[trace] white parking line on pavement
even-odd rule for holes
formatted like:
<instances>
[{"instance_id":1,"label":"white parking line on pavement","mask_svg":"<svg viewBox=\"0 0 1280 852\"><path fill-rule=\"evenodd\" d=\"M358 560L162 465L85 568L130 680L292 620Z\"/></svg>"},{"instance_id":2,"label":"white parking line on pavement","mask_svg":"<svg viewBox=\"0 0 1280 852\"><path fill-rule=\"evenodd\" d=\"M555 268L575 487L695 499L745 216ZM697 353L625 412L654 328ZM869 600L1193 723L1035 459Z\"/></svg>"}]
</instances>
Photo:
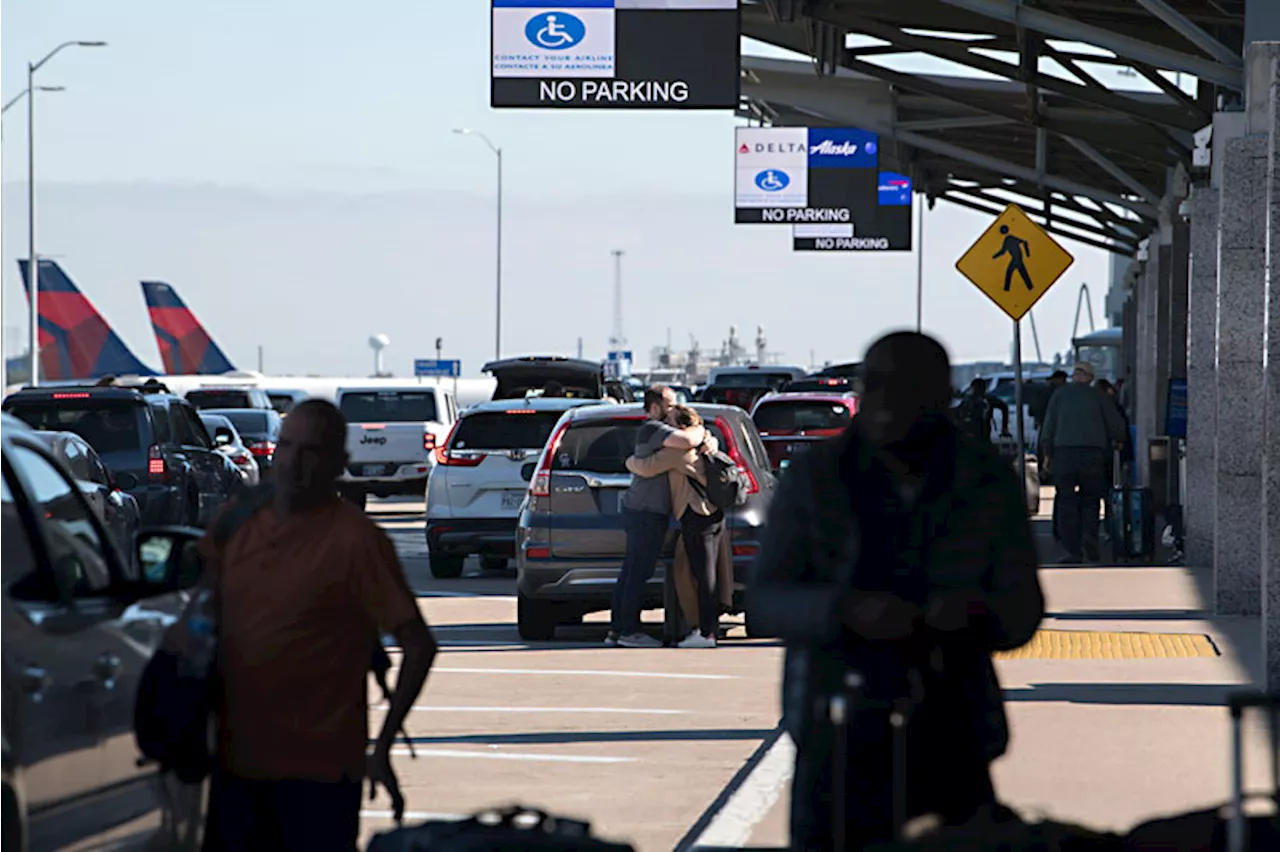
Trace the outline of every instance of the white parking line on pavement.
<instances>
[{"instance_id":1,"label":"white parking line on pavement","mask_svg":"<svg viewBox=\"0 0 1280 852\"><path fill-rule=\"evenodd\" d=\"M411 710L421 712L510 713L536 713L540 714L555 713L625 714L642 715L685 715L692 711L676 709L657 709L598 707L535 707L513 706L486 707L476 706L433 706L415 705ZM380 710L385 712L389 707L385 704L370 706L370 710Z\"/></svg>"},{"instance_id":2,"label":"white parking line on pavement","mask_svg":"<svg viewBox=\"0 0 1280 852\"><path fill-rule=\"evenodd\" d=\"M742 847L749 841L755 826L763 820L777 803L792 777L795 757L795 746L789 735L782 733L714 816L703 831L688 846L680 845L681 850L695 850L707 847Z\"/></svg>"},{"instance_id":3,"label":"white parking line on pavement","mask_svg":"<svg viewBox=\"0 0 1280 852\"><path fill-rule=\"evenodd\" d=\"M454 822L466 819L467 815L412 811L406 811L401 815L404 821L443 821ZM383 819L394 819L394 812L390 810L361 810L360 818Z\"/></svg>"},{"instance_id":4,"label":"white parking line on pavement","mask_svg":"<svg viewBox=\"0 0 1280 852\"><path fill-rule=\"evenodd\" d=\"M442 757L540 762L550 762L592 764L612 764L637 762L638 758L630 757L596 756L491 751L460 751L444 749L416 749L412 752L406 747L392 748L391 754L395 756L410 756L415 753L418 757Z\"/></svg>"},{"instance_id":5,"label":"white parking line on pavement","mask_svg":"<svg viewBox=\"0 0 1280 852\"><path fill-rule=\"evenodd\" d=\"M445 673L535 675L547 675L656 678L691 680L738 680L741 676L717 674L704 674L661 672L643 672L619 670L577 670L474 668L440 667L432 669L432 673Z\"/></svg>"}]
</instances>

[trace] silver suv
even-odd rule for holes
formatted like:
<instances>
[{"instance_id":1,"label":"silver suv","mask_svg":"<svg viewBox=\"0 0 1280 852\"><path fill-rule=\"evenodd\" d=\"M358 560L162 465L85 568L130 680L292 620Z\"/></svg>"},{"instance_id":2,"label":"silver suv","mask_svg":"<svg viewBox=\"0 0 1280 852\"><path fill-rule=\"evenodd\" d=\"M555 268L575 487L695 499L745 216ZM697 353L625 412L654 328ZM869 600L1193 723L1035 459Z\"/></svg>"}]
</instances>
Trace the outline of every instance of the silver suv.
<instances>
[{"instance_id":1,"label":"silver suv","mask_svg":"<svg viewBox=\"0 0 1280 852\"><path fill-rule=\"evenodd\" d=\"M478 553L486 570L502 569L514 555L516 520L528 490L528 480L522 476L522 469L537 459L561 416L570 409L603 404L597 399L536 397L525 400L499 400L475 406L463 412L444 444L436 449L436 462L429 477L426 493L426 536L432 574L439 579L460 577L466 556Z\"/></svg>"}]
</instances>

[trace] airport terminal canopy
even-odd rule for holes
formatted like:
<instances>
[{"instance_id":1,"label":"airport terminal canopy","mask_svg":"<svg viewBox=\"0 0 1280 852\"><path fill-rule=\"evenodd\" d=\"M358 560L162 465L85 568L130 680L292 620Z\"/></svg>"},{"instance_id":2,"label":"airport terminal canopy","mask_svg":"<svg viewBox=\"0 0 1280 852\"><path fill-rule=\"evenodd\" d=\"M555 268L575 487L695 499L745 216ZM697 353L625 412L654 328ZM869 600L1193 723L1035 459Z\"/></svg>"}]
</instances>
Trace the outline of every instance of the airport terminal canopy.
<instances>
[{"instance_id":1,"label":"airport terminal canopy","mask_svg":"<svg viewBox=\"0 0 1280 852\"><path fill-rule=\"evenodd\" d=\"M1280 17L1280 2L1269 0L767 0L742 6L742 35L812 57L808 62L743 56L741 116L772 125L857 126L880 133L882 158L888 167L910 174L918 192L995 215L1013 200L1054 234L1129 255L1170 211L1171 198L1183 195L1192 172L1197 132L1211 125L1213 111L1240 103L1244 87L1242 54L1249 26L1262 26L1261 17ZM878 63L914 54L950 61L952 75L907 73ZM1117 72L1152 84L1141 92L1116 90Z\"/></svg>"}]
</instances>

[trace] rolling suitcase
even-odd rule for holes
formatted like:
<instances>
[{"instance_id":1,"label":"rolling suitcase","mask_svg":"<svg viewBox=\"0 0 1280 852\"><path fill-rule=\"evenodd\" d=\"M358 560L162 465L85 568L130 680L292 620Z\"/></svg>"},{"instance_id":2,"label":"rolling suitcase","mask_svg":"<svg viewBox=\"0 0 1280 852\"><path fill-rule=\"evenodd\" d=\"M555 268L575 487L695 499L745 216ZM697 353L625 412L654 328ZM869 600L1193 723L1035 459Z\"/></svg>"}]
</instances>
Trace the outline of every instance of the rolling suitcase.
<instances>
[{"instance_id":1,"label":"rolling suitcase","mask_svg":"<svg viewBox=\"0 0 1280 852\"><path fill-rule=\"evenodd\" d=\"M560 852L634 852L634 847L624 843L616 843L593 837L588 822L555 817L537 809L514 805L503 809L480 812L467 819L459 821L431 821L415 826L408 826L377 834L370 843L368 852L534 852L541 850Z\"/></svg>"},{"instance_id":2,"label":"rolling suitcase","mask_svg":"<svg viewBox=\"0 0 1280 852\"><path fill-rule=\"evenodd\" d=\"M1126 485L1123 480L1120 450L1113 450L1112 487L1105 501L1105 523L1113 562L1119 564L1134 561L1154 559L1155 554L1155 524L1153 499L1150 489Z\"/></svg>"}]
</instances>

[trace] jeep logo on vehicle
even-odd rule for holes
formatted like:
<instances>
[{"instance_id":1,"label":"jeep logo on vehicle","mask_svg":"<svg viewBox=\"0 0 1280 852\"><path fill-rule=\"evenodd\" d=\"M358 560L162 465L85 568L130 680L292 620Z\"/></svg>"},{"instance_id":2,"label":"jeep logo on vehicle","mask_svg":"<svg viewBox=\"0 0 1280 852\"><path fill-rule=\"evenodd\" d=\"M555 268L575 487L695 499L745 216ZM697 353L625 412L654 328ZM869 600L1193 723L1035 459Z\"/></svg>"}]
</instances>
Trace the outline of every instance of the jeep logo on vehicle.
<instances>
[{"instance_id":1,"label":"jeep logo on vehicle","mask_svg":"<svg viewBox=\"0 0 1280 852\"><path fill-rule=\"evenodd\" d=\"M360 444L365 445L385 445L388 439L384 436L373 436L365 434L361 439Z\"/></svg>"}]
</instances>

